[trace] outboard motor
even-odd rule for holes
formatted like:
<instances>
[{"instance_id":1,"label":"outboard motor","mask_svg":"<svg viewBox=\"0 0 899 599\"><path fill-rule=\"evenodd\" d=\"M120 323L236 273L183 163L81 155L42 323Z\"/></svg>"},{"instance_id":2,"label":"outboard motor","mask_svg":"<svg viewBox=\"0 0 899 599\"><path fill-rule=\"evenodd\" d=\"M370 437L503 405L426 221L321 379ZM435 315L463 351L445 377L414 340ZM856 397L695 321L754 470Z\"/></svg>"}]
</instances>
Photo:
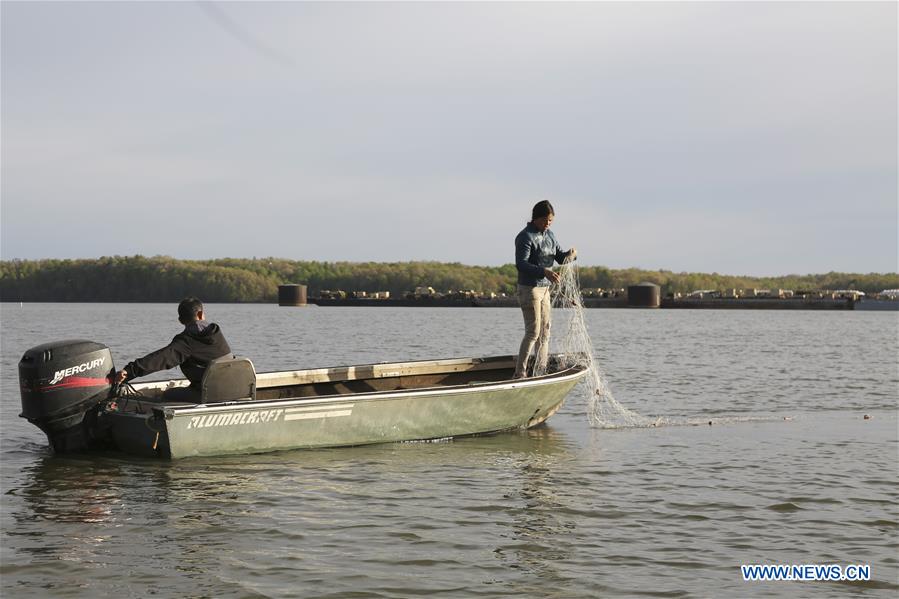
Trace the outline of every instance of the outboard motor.
<instances>
[{"instance_id":1,"label":"outboard motor","mask_svg":"<svg viewBox=\"0 0 899 599\"><path fill-rule=\"evenodd\" d=\"M66 340L41 345L26 351L19 364L19 373L22 409L20 416L27 419L45 432L54 450L58 453L83 450L89 446L91 440L90 421L96 418L97 406L109 397L111 389L111 377L115 370L110 350L103 344L85 340Z\"/></svg>"}]
</instances>

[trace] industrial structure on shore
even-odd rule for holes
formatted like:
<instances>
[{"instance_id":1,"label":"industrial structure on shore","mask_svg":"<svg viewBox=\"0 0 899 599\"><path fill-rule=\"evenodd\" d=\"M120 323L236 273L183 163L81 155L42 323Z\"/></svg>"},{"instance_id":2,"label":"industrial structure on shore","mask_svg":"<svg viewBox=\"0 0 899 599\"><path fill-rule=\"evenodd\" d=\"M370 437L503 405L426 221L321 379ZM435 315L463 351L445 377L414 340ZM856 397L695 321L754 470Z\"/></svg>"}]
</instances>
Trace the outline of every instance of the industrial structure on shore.
<instances>
[{"instance_id":1,"label":"industrial structure on shore","mask_svg":"<svg viewBox=\"0 0 899 599\"><path fill-rule=\"evenodd\" d=\"M652 283L643 283L623 289L582 289L584 308L702 309L778 309L811 310L899 310L899 290L885 290L879 294L869 295L857 290L816 290L752 289L698 290L688 294L669 294L663 298L659 286ZM388 306L411 307L518 307L518 299L513 296L493 293L485 294L472 290L447 291L442 293L429 286L420 286L403 297L392 297L389 291L373 292L362 291L324 290L307 299L306 285L279 285L279 306L304 306L310 304L322 306Z\"/></svg>"}]
</instances>

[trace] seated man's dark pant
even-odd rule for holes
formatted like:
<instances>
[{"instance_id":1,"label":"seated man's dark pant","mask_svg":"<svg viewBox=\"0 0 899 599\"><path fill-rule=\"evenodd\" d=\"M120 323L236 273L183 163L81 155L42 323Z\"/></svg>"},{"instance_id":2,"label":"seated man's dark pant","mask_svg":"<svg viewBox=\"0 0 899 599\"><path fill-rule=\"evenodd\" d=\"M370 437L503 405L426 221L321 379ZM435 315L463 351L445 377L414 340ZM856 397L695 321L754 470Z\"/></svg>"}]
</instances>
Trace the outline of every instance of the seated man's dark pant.
<instances>
[{"instance_id":1,"label":"seated man's dark pant","mask_svg":"<svg viewBox=\"0 0 899 599\"><path fill-rule=\"evenodd\" d=\"M163 392L162 399L165 401L195 403L201 403L201 394L200 389L192 385L185 387L175 387L167 389Z\"/></svg>"}]
</instances>

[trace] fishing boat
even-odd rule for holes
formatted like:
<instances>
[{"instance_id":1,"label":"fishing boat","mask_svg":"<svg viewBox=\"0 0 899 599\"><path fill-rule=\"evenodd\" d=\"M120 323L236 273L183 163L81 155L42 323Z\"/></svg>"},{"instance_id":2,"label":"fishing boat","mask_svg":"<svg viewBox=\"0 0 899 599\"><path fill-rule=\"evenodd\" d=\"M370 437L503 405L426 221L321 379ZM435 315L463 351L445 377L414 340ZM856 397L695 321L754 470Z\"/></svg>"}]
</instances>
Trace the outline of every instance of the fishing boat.
<instances>
[{"instance_id":1,"label":"fishing boat","mask_svg":"<svg viewBox=\"0 0 899 599\"><path fill-rule=\"evenodd\" d=\"M111 385L114 368L110 350L104 344L83 340L68 340L38 346L27 351L19 364L22 416L43 430L56 453L101 449L166 459L439 439L488 434L540 425L558 410L575 384L587 374L587 367L572 356L552 355L545 374L513 380L516 356L443 359L258 373L248 358L230 357L212 362L204 375L198 403L165 400L165 390L189 385L185 379L144 382L123 387Z\"/></svg>"}]
</instances>

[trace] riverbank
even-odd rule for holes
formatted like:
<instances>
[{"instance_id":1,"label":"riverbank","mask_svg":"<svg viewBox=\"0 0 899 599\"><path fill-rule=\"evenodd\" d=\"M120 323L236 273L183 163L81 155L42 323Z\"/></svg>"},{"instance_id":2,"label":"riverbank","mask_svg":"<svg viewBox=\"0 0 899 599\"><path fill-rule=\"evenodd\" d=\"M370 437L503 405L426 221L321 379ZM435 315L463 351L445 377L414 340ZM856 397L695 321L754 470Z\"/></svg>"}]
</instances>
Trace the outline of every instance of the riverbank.
<instances>
[{"instance_id":1,"label":"riverbank","mask_svg":"<svg viewBox=\"0 0 899 599\"><path fill-rule=\"evenodd\" d=\"M275 258L243 259L183 260L171 257L116 256L94 259L64 260L0 260L0 302L176 302L188 295L195 295L210 303L262 303L276 300L279 286L295 283L306 286L309 297L346 295L389 293L389 298L404 298L418 288L431 288L446 295L463 293L472 296L515 296L517 272L513 264L498 266L477 266L433 262L367 263L300 261ZM871 295L889 289L899 289L899 273L836 273L758 277L658 270L620 269L578 264L578 280L585 297L620 294L629 287L647 282L659 286L662 297L679 294L685 296L700 290L797 290L857 290Z\"/></svg>"}]
</instances>

